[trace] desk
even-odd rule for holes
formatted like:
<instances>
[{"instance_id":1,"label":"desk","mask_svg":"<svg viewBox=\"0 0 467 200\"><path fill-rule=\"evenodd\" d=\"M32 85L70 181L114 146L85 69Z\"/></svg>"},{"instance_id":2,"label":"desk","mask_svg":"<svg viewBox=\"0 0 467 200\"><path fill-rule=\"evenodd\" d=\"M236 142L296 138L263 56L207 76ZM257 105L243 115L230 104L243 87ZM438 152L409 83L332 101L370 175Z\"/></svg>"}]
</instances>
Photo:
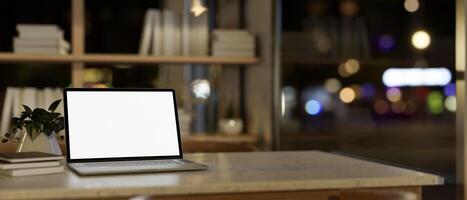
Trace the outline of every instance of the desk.
<instances>
[{"instance_id":1,"label":"desk","mask_svg":"<svg viewBox=\"0 0 467 200\"><path fill-rule=\"evenodd\" d=\"M62 174L13 178L0 175L0 199L64 199L71 198L75 199L84 198L124 198L139 195L147 195L156 196L160 199L186 199L183 197L191 197L188 199L251 199L252 194L259 199L294 199L293 195L301 197L314 197L309 199L329 199L339 195L339 191L363 189L411 191L419 195L421 186L443 184L443 179L438 176L337 155L316 151L290 151L284 152L226 153L187 154L185 158L201 163L210 165L210 170L204 171L157 173L107 176L79 177L69 170Z\"/></svg>"}]
</instances>

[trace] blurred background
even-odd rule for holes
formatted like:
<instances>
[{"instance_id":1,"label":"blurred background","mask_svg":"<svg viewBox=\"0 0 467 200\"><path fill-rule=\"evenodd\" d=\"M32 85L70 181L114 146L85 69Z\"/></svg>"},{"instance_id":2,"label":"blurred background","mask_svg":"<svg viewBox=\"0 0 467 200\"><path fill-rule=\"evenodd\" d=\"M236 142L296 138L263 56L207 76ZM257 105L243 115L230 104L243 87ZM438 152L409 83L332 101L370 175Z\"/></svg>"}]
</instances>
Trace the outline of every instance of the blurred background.
<instances>
[{"instance_id":1,"label":"blurred background","mask_svg":"<svg viewBox=\"0 0 467 200\"><path fill-rule=\"evenodd\" d=\"M75 63L72 59L75 53L74 43L65 57L66 62L37 62L37 58L25 60L17 55L14 40L18 35L17 24L55 24L63 30L63 39L72 43L73 24L70 1L56 0L18 0L3 2L0 10L0 102L6 101L8 88L33 88L38 89L71 87L172 88L177 90L183 137L188 141L185 148L190 152L205 152L279 150L319 150L336 152L439 174L446 178L447 186L429 188L427 198L451 199L455 194L455 123L456 111L455 62L455 1L417 0L229 0L181 1L144 0L86 1L84 16L85 25L83 54L111 56L104 63L85 62L79 74L80 85L73 84L76 79ZM183 35L184 23L191 31L196 28L198 36L189 40L181 40L181 52L175 56L202 56L204 62L198 62L192 57L174 60L180 63L169 65L149 58L153 53L136 58L132 63L119 61L119 55L141 55L142 33L149 8L162 10L171 9L180 19L179 34ZM199 16L194 16L193 8L198 2L207 9ZM228 46L231 42L247 41L239 46ZM186 42L192 46L185 55L183 49ZM58 55L45 55L44 60L53 60ZM234 30L235 34L222 32L217 30ZM274 102L274 94L281 97Z\"/></svg>"}]
</instances>

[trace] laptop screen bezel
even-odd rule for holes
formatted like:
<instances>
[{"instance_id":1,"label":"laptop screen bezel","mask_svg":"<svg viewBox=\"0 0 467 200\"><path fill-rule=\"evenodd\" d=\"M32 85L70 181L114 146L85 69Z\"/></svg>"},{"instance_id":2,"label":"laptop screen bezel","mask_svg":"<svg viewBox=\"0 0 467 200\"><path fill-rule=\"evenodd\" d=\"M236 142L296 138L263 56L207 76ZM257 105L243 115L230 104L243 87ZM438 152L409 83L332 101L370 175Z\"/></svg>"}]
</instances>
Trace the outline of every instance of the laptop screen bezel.
<instances>
[{"instance_id":1,"label":"laptop screen bezel","mask_svg":"<svg viewBox=\"0 0 467 200\"><path fill-rule=\"evenodd\" d=\"M175 159L182 159L183 157L182 145L181 140L179 123L175 90L171 89L132 89L108 88L65 88L63 91L64 109L65 127L67 158L67 163L90 162L94 162L117 161L126 161L149 160ZM176 120L177 137L178 141L179 155L161 156L155 156L133 157L126 157L104 158L96 158L76 159L72 159L71 156L69 136L70 135L68 114L67 95L68 92L171 92L173 97L173 101Z\"/></svg>"}]
</instances>

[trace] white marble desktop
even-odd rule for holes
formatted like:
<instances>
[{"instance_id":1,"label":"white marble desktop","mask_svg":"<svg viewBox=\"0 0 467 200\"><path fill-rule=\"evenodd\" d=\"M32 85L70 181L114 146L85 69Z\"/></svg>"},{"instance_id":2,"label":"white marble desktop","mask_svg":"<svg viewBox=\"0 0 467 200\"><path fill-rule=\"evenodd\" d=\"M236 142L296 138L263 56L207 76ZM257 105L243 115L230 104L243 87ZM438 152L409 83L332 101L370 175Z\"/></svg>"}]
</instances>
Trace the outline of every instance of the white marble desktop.
<instances>
[{"instance_id":1,"label":"white marble desktop","mask_svg":"<svg viewBox=\"0 0 467 200\"><path fill-rule=\"evenodd\" d=\"M63 174L22 177L14 177L0 176L0 199L51 199L113 197L125 197L139 195L171 195L246 192L267 192L309 190L392 187L436 185L443 183L443 179L438 176L406 169L385 165L317 151L288 151L286 152L218 153L187 154L185 158L197 162L210 165L210 170L204 171L134 174L128 175L115 175L84 177L80 177L68 170Z\"/></svg>"}]
</instances>

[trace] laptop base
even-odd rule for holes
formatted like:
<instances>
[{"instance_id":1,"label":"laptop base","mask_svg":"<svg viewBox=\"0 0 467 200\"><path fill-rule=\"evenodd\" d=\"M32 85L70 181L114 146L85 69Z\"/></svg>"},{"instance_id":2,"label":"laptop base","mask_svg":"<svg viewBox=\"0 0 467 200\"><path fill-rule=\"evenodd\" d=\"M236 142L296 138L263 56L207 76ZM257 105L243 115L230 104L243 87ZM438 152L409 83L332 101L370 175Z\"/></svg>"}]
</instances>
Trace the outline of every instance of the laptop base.
<instances>
[{"instance_id":1,"label":"laptop base","mask_svg":"<svg viewBox=\"0 0 467 200\"><path fill-rule=\"evenodd\" d=\"M207 170L208 166L187 160L181 159L169 159L167 160L152 160L130 161L122 161L102 162L68 163L68 167L79 175L84 176L100 175L123 174L146 173L163 172L185 171Z\"/></svg>"}]
</instances>

